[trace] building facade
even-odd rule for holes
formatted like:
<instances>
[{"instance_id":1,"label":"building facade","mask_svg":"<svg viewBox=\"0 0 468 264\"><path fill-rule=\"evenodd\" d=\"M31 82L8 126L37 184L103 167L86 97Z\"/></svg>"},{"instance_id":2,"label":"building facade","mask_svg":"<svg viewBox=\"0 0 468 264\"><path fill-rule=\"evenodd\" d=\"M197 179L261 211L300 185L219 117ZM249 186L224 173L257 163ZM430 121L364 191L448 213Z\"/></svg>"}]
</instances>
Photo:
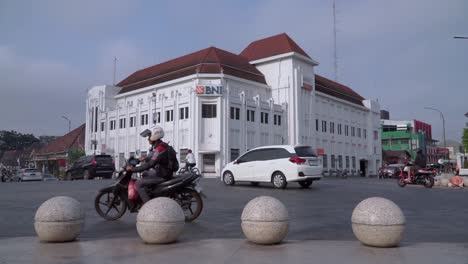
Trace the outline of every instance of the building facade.
<instances>
[{"instance_id":1,"label":"building facade","mask_svg":"<svg viewBox=\"0 0 468 264\"><path fill-rule=\"evenodd\" d=\"M182 161L189 148L196 153L197 165L206 175L219 175L223 166L251 148L274 144L299 144L310 145L324 152L323 161L324 167L331 170L346 169L374 174L381 161L380 108L377 102L365 99L348 87L315 74L315 67L319 64L309 56L285 33L253 42L238 55L212 47L143 69L134 73L115 86L95 86L88 91L86 121L86 153L106 153L115 156L116 166L121 166L126 158L139 152L144 156L148 146L147 139L139 137L140 131L160 124L165 130L165 141L170 143L178 152L179 157Z\"/></svg>"},{"instance_id":2,"label":"building facade","mask_svg":"<svg viewBox=\"0 0 468 264\"><path fill-rule=\"evenodd\" d=\"M436 141L432 139L432 130L431 125L417 120L406 121L404 120L382 120L382 151L407 151L410 155L412 159L415 159L417 150L421 149L426 156L428 163L437 163L438 157L438 149L436 145ZM386 160L386 163L391 163L391 160Z\"/></svg>"}]
</instances>

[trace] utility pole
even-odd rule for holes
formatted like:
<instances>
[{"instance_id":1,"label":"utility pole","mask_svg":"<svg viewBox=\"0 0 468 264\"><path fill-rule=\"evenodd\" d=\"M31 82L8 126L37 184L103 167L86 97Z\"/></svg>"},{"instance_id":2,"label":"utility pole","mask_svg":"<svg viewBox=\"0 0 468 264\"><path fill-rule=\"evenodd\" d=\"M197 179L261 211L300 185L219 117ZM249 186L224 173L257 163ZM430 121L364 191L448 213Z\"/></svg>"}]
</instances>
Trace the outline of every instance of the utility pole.
<instances>
[{"instance_id":1,"label":"utility pole","mask_svg":"<svg viewBox=\"0 0 468 264\"><path fill-rule=\"evenodd\" d=\"M443 122L443 136L444 144L444 148L446 148L446 144L445 129L445 119L443 113L439 110L434 108L428 107L423 108L425 109L432 110L438 112L439 112Z\"/></svg>"},{"instance_id":2,"label":"utility pole","mask_svg":"<svg viewBox=\"0 0 468 264\"><path fill-rule=\"evenodd\" d=\"M68 122L68 129L69 131L68 132L72 131L71 130L71 120L65 116L62 116L62 118L66 119Z\"/></svg>"},{"instance_id":3,"label":"utility pole","mask_svg":"<svg viewBox=\"0 0 468 264\"><path fill-rule=\"evenodd\" d=\"M116 70L117 62L117 58L118 57L114 56L113 65L113 83L114 87L116 83L115 79L116 81Z\"/></svg>"},{"instance_id":4,"label":"utility pole","mask_svg":"<svg viewBox=\"0 0 468 264\"><path fill-rule=\"evenodd\" d=\"M333 27L334 45L334 79L337 83L338 79L338 64L337 47L337 38L336 19L336 9L335 0L333 0Z\"/></svg>"}]
</instances>

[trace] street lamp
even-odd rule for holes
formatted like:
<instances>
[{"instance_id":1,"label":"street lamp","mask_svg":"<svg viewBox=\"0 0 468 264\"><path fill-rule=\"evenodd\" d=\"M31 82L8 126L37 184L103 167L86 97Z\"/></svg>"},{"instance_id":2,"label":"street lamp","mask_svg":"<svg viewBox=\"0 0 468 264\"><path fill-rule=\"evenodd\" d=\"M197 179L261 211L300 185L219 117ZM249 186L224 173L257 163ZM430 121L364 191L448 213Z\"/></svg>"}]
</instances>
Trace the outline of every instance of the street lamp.
<instances>
[{"instance_id":1,"label":"street lamp","mask_svg":"<svg viewBox=\"0 0 468 264\"><path fill-rule=\"evenodd\" d=\"M60 116L63 118L67 120L68 122L69 133L71 130L71 120L65 116Z\"/></svg>"},{"instance_id":2,"label":"street lamp","mask_svg":"<svg viewBox=\"0 0 468 264\"><path fill-rule=\"evenodd\" d=\"M468 111L466 114L465 112L465 117L467 117L468 119Z\"/></svg>"},{"instance_id":3,"label":"street lamp","mask_svg":"<svg viewBox=\"0 0 468 264\"><path fill-rule=\"evenodd\" d=\"M452 38L457 39L468 39L468 36L455 36Z\"/></svg>"},{"instance_id":4,"label":"street lamp","mask_svg":"<svg viewBox=\"0 0 468 264\"><path fill-rule=\"evenodd\" d=\"M433 110L439 112L441 116L443 123L443 136L444 144L444 148L446 147L446 143L445 130L445 121L443 113L439 110L434 108L429 107L425 107L424 109Z\"/></svg>"}]
</instances>

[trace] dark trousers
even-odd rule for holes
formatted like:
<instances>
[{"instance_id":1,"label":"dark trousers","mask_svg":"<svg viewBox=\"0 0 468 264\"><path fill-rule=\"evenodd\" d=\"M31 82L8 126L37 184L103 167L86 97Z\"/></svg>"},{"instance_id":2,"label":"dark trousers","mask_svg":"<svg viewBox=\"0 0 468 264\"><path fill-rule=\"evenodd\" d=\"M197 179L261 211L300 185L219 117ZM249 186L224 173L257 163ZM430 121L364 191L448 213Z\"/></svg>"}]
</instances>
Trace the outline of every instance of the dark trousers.
<instances>
[{"instance_id":1,"label":"dark trousers","mask_svg":"<svg viewBox=\"0 0 468 264\"><path fill-rule=\"evenodd\" d=\"M196 163L188 163L188 161L185 165L185 169L188 171L190 171L194 166L195 168Z\"/></svg>"},{"instance_id":2,"label":"dark trousers","mask_svg":"<svg viewBox=\"0 0 468 264\"><path fill-rule=\"evenodd\" d=\"M143 178L136 181L135 186L140 197L143 202L144 203L145 203L150 200L150 196L148 194L145 189L146 186L155 185L156 185L164 181L164 179L160 177L158 177L156 171L154 170L151 170L143 172Z\"/></svg>"}]
</instances>

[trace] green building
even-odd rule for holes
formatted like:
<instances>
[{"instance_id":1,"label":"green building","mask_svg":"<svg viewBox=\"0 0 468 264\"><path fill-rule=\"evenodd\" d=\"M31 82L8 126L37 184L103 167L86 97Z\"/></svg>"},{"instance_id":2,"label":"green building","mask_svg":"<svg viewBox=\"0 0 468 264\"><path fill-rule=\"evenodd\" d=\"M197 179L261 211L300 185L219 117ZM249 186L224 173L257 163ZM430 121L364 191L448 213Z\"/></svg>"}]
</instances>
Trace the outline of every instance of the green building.
<instances>
[{"instance_id":1,"label":"green building","mask_svg":"<svg viewBox=\"0 0 468 264\"><path fill-rule=\"evenodd\" d=\"M424 146L424 138L421 132L416 133L412 133L410 129L403 131L384 131L385 127L382 127L382 150L387 151L385 150L398 151L406 151L412 155L410 156L414 159L416 156L416 151L420 146Z\"/></svg>"}]
</instances>

